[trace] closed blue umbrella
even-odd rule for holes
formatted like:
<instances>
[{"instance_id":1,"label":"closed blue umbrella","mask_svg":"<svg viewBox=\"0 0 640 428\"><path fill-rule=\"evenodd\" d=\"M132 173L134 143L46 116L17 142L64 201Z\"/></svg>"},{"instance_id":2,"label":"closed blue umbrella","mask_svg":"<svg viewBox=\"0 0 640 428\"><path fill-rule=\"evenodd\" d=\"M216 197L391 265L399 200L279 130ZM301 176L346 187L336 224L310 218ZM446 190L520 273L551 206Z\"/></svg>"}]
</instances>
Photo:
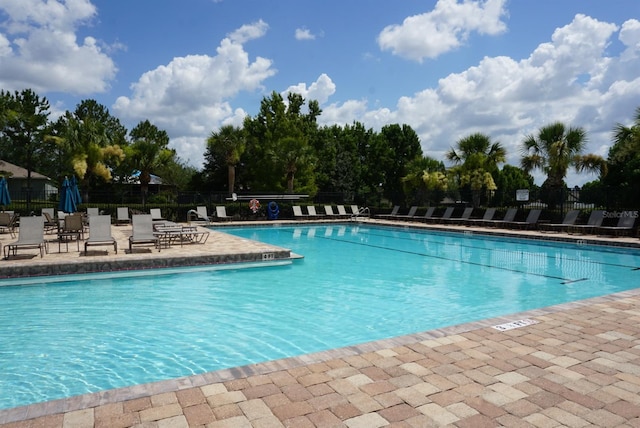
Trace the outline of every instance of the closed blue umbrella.
<instances>
[{"instance_id":1,"label":"closed blue umbrella","mask_svg":"<svg viewBox=\"0 0 640 428\"><path fill-rule=\"evenodd\" d=\"M8 189L8 185L6 180L4 177L0 177L0 205L4 207L8 206L11 202L11 200Z\"/></svg>"},{"instance_id":2,"label":"closed blue umbrella","mask_svg":"<svg viewBox=\"0 0 640 428\"><path fill-rule=\"evenodd\" d=\"M76 179L75 175L71 177L70 184L70 190L74 199L75 205L76 207L82 203L82 199L79 191L77 179Z\"/></svg>"},{"instance_id":3,"label":"closed blue umbrella","mask_svg":"<svg viewBox=\"0 0 640 428\"><path fill-rule=\"evenodd\" d=\"M70 186L70 182L66 176L61 187L59 205L58 209L66 213L72 213L76 211L76 206Z\"/></svg>"}]
</instances>

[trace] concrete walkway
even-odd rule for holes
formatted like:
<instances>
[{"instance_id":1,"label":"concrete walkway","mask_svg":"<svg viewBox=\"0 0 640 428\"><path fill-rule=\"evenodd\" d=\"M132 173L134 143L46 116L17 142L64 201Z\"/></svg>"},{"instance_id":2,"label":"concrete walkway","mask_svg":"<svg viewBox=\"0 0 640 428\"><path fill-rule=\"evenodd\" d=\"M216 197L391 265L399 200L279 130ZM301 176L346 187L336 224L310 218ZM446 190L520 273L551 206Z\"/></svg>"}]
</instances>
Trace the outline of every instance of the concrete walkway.
<instances>
[{"instance_id":1,"label":"concrete walkway","mask_svg":"<svg viewBox=\"0 0 640 428\"><path fill-rule=\"evenodd\" d=\"M640 288L630 291L513 315L319 353L151 384L141 385L0 411L0 425L10 427L307 427L428 427L432 426L481 427L507 426L512 427L640 427L640 292ZM234 237L215 231L213 243L223 249L232 244L241 253L251 252L247 248L255 244L257 253L275 250L247 240L244 246ZM635 245L636 238L628 238L628 245ZM12 261L0 261L0 273L4 264ZM158 252L142 253L156 257ZM123 254L132 258L140 254Z\"/></svg>"}]
</instances>

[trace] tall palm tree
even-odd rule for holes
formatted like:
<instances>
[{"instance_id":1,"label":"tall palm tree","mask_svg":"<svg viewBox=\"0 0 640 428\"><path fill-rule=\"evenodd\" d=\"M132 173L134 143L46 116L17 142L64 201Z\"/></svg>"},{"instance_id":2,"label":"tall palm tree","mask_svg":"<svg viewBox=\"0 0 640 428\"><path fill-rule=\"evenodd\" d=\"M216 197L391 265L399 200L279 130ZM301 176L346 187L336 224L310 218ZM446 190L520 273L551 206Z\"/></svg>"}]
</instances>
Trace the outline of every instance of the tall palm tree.
<instances>
[{"instance_id":1,"label":"tall palm tree","mask_svg":"<svg viewBox=\"0 0 640 428\"><path fill-rule=\"evenodd\" d=\"M235 191L236 167L240 161L241 157L245 150L246 144L244 133L241 128L230 125L225 125L220 128L218 132L212 132L207 140L207 148L209 155L218 158L226 164L228 172L228 190L231 195Z\"/></svg>"},{"instance_id":2,"label":"tall palm tree","mask_svg":"<svg viewBox=\"0 0 640 428\"><path fill-rule=\"evenodd\" d=\"M474 206L479 206L480 202L480 198L483 190L491 191L496 189L492 174L498 171L498 165L505 162L506 158L506 151L499 142L492 142L490 137L481 133L475 133L459 140L456 144L457 148L451 148L446 155L447 159L453 162L457 167L453 168L452 172L457 175L462 186L467 186L471 189Z\"/></svg>"},{"instance_id":3,"label":"tall palm tree","mask_svg":"<svg viewBox=\"0 0 640 428\"><path fill-rule=\"evenodd\" d=\"M582 127L566 127L562 122L556 122L539 129L537 137L529 134L522 143L522 150L521 167L527 172L537 169L542 170L547 176L544 186L557 190L565 186L564 179L568 171L569 167L573 166L578 171L597 172L602 176L606 175L607 169L606 161L600 156L593 154L582 154L587 140L586 133Z\"/></svg>"}]
</instances>

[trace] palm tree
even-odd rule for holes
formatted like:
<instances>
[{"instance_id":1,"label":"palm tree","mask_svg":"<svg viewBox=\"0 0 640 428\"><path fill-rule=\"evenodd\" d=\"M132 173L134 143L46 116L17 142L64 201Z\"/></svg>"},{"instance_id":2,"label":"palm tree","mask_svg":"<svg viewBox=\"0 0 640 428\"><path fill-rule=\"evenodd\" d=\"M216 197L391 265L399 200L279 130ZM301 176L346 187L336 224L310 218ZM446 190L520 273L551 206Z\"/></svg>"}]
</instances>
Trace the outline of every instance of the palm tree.
<instances>
[{"instance_id":1,"label":"palm tree","mask_svg":"<svg viewBox=\"0 0 640 428\"><path fill-rule=\"evenodd\" d=\"M547 174L547 178L542 187L548 189L550 197L549 202L551 206L555 205L555 194L565 187L564 179L568 171L569 167L573 166L577 172L596 172L603 176L607 173L607 163L602 157L594 154L582 154L587 140L586 133L581 127L566 127L562 122L556 122L539 129L537 137L532 135L527 136L522 143L522 151L521 166L527 173L537 168Z\"/></svg>"},{"instance_id":2,"label":"palm tree","mask_svg":"<svg viewBox=\"0 0 640 428\"><path fill-rule=\"evenodd\" d=\"M457 167L453 168L452 172L458 176L459 181L462 186L467 186L471 189L474 208L479 206L482 189L491 191L496 189L495 183L492 174L498 171L498 165L506 161L506 151L499 142L492 142L490 137L481 133L475 133L461 139L456 143L457 149L451 148L446 155L447 159L453 162Z\"/></svg>"},{"instance_id":3,"label":"palm tree","mask_svg":"<svg viewBox=\"0 0 640 428\"><path fill-rule=\"evenodd\" d=\"M226 164L228 171L228 190L231 195L234 191L235 187L236 170L236 166L240 161L240 159L245 150L246 144L244 133L240 128L230 125L226 125L221 127L218 132L212 132L207 140L207 148L209 153L206 157L212 156L221 160Z\"/></svg>"}]
</instances>

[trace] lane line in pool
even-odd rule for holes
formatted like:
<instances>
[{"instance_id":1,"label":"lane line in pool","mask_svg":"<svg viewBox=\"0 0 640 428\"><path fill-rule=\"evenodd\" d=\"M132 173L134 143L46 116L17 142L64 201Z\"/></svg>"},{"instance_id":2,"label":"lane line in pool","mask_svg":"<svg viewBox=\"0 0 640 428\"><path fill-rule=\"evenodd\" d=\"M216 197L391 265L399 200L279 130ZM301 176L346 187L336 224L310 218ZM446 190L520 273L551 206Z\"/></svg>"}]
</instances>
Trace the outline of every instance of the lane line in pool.
<instances>
[{"instance_id":1,"label":"lane line in pool","mask_svg":"<svg viewBox=\"0 0 640 428\"><path fill-rule=\"evenodd\" d=\"M580 279L570 280L560 283L564 285L588 280L588 278L580 278L582 279Z\"/></svg>"},{"instance_id":2,"label":"lane line in pool","mask_svg":"<svg viewBox=\"0 0 640 428\"><path fill-rule=\"evenodd\" d=\"M614 267L629 268L632 270L640 270L640 267L633 267L633 266L614 263L609 263L599 262L588 260L579 259L571 258L566 258L567 261L574 261L584 263L588 263L596 265L610 266ZM471 245L458 244L463 248L474 249L478 249L482 250L487 248ZM442 241L427 240L429 241L424 240L420 242L425 242L437 244L443 244ZM395 237L395 239L399 239L409 241L415 241L415 239L402 237ZM597 249L581 248L581 251L598 251ZM377 234L369 232L370 236L386 237L383 235ZM550 259L554 259L556 257L552 255L545 255L546 258ZM458 231L453 233L459 233Z\"/></svg>"},{"instance_id":3,"label":"lane line in pool","mask_svg":"<svg viewBox=\"0 0 640 428\"><path fill-rule=\"evenodd\" d=\"M317 237L316 238L331 240L344 243L363 246L391 251L398 252L443 260L459 262L465 264L484 267L528 275L560 280L562 284L567 284L577 280L555 276L524 271L515 269L468 261L429 254L380 246L366 243L343 240L325 236ZM583 279L587 280L588 278Z\"/></svg>"}]
</instances>

